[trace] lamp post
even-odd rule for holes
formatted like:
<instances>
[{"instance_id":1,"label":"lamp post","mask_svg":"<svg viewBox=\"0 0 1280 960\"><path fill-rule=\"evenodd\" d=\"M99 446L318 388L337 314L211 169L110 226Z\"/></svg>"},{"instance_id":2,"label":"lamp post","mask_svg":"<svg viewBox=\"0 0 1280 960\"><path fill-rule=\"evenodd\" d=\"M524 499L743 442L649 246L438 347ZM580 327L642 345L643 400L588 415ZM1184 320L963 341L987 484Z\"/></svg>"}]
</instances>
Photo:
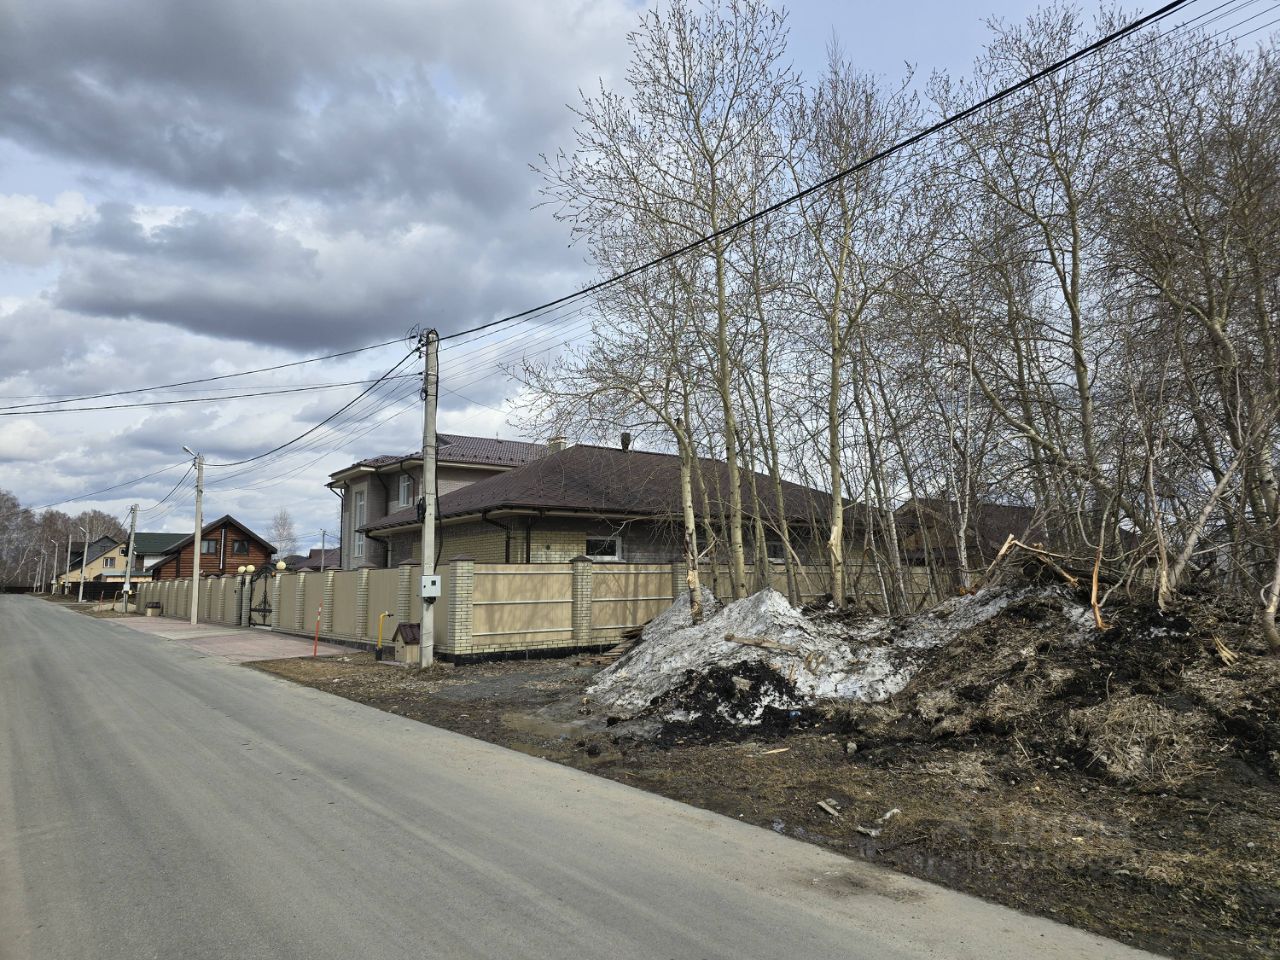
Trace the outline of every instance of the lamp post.
<instances>
[{"instance_id":1,"label":"lamp post","mask_svg":"<svg viewBox=\"0 0 1280 960\"><path fill-rule=\"evenodd\" d=\"M84 536L84 540L82 545L81 564L81 572L78 591L78 603L84 603L84 585L86 565L86 558L89 544L88 541L88 531L86 527L80 526L79 528Z\"/></svg>"},{"instance_id":2,"label":"lamp post","mask_svg":"<svg viewBox=\"0 0 1280 960\"><path fill-rule=\"evenodd\" d=\"M195 514L193 544L192 580L190 622L192 626L197 625L200 581L200 563L203 546L202 527L203 529L202 511L204 464L203 454L199 454L184 445L182 449L193 457L196 469ZM180 558L178 564L180 569Z\"/></svg>"}]
</instances>

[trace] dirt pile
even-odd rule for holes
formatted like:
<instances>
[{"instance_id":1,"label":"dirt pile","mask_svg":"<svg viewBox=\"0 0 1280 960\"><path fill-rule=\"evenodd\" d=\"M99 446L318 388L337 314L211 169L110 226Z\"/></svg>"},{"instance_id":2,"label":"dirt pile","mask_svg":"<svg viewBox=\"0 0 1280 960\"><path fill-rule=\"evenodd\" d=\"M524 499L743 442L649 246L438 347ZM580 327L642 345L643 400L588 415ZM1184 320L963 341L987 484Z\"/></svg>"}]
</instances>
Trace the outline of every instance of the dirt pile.
<instances>
[{"instance_id":1,"label":"dirt pile","mask_svg":"<svg viewBox=\"0 0 1280 960\"><path fill-rule=\"evenodd\" d=\"M1190 599L1164 614L1148 603L1129 603L1107 611L1107 630L1081 624L1086 599L1063 587L1040 587L1004 607L997 616L957 633L944 648L934 648L899 694L886 703L864 707L850 704L833 711L833 719L871 756L893 757L901 746L950 740L1021 758L1046 769L1074 768L1123 783L1177 786L1227 762L1246 778L1280 777L1280 662L1266 655L1246 608L1211 598Z\"/></svg>"},{"instance_id":2,"label":"dirt pile","mask_svg":"<svg viewBox=\"0 0 1280 960\"><path fill-rule=\"evenodd\" d=\"M625 719L645 717L671 723L697 724L704 733L732 726L758 727L766 718L775 723L781 710L791 714L827 700L882 701L901 690L924 661L924 652L952 641L957 635L996 616L1041 588L999 588L948 601L927 612L896 620L880 617L861 618L855 625L805 615L774 590L765 590L729 605L695 626L689 621L687 601L651 623L634 649L600 674L586 692L610 716ZM1077 611L1076 620L1087 620L1087 611Z\"/></svg>"}]
</instances>

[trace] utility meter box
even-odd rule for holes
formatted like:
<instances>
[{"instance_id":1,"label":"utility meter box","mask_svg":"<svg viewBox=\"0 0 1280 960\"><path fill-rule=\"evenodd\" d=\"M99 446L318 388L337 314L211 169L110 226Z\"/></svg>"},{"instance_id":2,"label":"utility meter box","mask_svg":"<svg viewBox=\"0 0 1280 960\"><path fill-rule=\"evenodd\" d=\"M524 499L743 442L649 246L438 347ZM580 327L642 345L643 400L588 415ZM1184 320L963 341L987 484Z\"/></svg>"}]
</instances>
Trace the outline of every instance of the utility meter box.
<instances>
[{"instance_id":1,"label":"utility meter box","mask_svg":"<svg viewBox=\"0 0 1280 960\"><path fill-rule=\"evenodd\" d=\"M441 577L437 575L424 575L421 579L421 592L420 596L425 599L432 599L441 597Z\"/></svg>"}]
</instances>

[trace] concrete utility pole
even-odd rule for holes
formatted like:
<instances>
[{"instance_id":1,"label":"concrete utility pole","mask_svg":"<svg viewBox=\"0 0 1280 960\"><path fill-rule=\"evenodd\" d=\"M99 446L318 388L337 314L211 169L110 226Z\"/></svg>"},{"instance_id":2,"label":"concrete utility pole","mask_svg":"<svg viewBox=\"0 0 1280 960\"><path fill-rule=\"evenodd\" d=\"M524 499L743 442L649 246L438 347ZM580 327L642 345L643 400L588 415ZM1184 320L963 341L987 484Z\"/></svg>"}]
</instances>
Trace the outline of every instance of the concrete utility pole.
<instances>
[{"instance_id":1,"label":"concrete utility pole","mask_svg":"<svg viewBox=\"0 0 1280 960\"><path fill-rule=\"evenodd\" d=\"M202 453L198 454L183 445L183 450L193 456L196 469L195 504L195 515L193 545L193 560L190 614L190 624L197 625L200 582L200 565L203 540L202 535L203 522L202 513L204 457ZM178 563L180 568L180 553Z\"/></svg>"},{"instance_id":2,"label":"concrete utility pole","mask_svg":"<svg viewBox=\"0 0 1280 960\"><path fill-rule=\"evenodd\" d=\"M320 568L320 572L325 572L326 546L326 531L322 529L321 532L322 545L321 549Z\"/></svg>"},{"instance_id":3,"label":"concrete utility pole","mask_svg":"<svg viewBox=\"0 0 1280 960\"><path fill-rule=\"evenodd\" d=\"M41 592L41 588L43 575L43 569L46 558L47 550L43 548L37 562L35 574L33 580L33 593L38 594Z\"/></svg>"},{"instance_id":4,"label":"concrete utility pole","mask_svg":"<svg viewBox=\"0 0 1280 960\"><path fill-rule=\"evenodd\" d=\"M84 587L87 553L89 544L88 541L88 530L84 526L79 527L85 537L82 545L81 566L78 594L78 602L83 603L84 599Z\"/></svg>"},{"instance_id":5,"label":"concrete utility pole","mask_svg":"<svg viewBox=\"0 0 1280 960\"><path fill-rule=\"evenodd\" d=\"M64 596L69 588L69 570L72 542L72 537L69 532L65 559L62 589L62 593Z\"/></svg>"},{"instance_id":6,"label":"concrete utility pole","mask_svg":"<svg viewBox=\"0 0 1280 960\"><path fill-rule=\"evenodd\" d=\"M134 554L138 504L131 505L130 516L130 524L126 562L125 577L123 589L124 599L124 612L127 613L131 589L131 576L134 559Z\"/></svg>"},{"instance_id":7,"label":"concrete utility pole","mask_svg":"<svg viewBox=\"0 0 1280 960\"><path fill-rule=\"evenodd\" d=\"M421 336L420 345L425 357L423 398L424 408L422 449L423 461L422 496L425 509L422 520L421 541L422 584L421 589L420 666L425 668L434 662L434 631L432 605L440 593L440 582L435 568L436 476L437 454L436 416L438 392L438 334L433 328Z\"/></svg>"},{"instance_id":8,"label":"concrete utility pole","mask_svg":"<svg viewBox=\"0 0 1280 960\"><path fill-rule=\"evenodd\" d=\"M50 559L50 572L48 575L50 585L49 590L50 594L54 594L57 583L57 566L56 561L59 544L56 538L50 538L50 542L54 545L54 549L51 554Z\"/></svg>"}]
</instances>

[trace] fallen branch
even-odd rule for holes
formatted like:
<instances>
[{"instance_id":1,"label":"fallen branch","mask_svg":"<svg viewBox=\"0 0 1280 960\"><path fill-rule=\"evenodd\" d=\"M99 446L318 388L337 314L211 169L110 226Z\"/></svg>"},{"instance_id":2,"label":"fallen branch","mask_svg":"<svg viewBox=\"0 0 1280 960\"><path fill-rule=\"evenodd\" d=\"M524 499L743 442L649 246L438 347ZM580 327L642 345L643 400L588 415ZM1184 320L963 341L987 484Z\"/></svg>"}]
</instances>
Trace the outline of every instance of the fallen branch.
<instances>
[{"instance_id":1,"label":"fallen branch","mask_svg":"<svg viewBox=\"0 0 1280 960\"><path fill-rule=\"evenodd\" d=\"M1099 591L1099 576L1103 552L1103 541L1100 536L1095 558L1092 575L1091 604L1097 629L1101 632L1107 628L1103 619L1098 597Z\"/></svg>"}]
</instances>

